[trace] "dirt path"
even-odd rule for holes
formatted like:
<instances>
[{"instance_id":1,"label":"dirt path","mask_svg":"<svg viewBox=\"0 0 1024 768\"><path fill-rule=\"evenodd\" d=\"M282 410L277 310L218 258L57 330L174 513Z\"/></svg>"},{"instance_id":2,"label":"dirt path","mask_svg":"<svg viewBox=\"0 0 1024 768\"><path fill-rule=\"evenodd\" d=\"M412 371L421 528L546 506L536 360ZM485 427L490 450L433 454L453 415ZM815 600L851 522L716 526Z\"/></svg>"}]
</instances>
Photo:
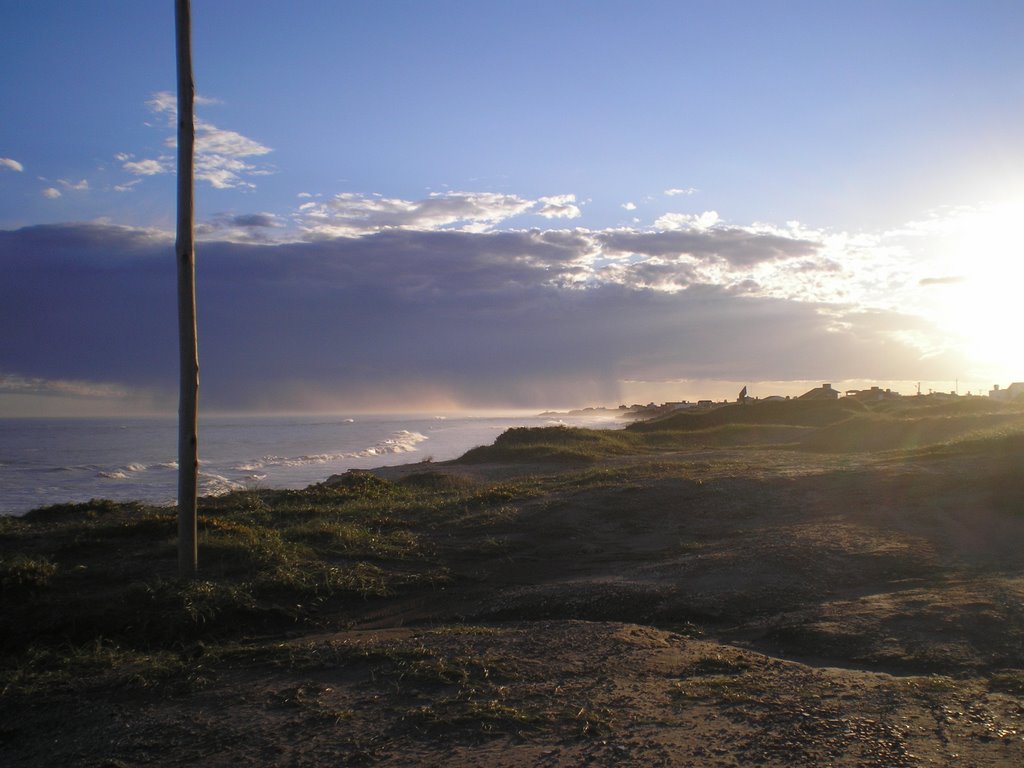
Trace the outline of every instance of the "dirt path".
<instances>
[{"instance_id":1,"label":"dirt path","mask_svg":"<svg viewBox=\"0 0 1024 768\"><path fill-rule=\"evenodd\" d=\"M9 765L234 765L529 766L538 765L877 766L1014 766L1024 764L1024 709L1018 696L991 691L978 681L932 676L900 676L787 662L747 650L638 625L609 622L539 621L487 626L345 632L304 638L197 664L193 687L157 695L111 696L87 711L71 708L59 713L61 723L37 754L8 752ZM55 712L38 712L30 704L17 730L54 722Z\"/></svg>"}]
</instances>

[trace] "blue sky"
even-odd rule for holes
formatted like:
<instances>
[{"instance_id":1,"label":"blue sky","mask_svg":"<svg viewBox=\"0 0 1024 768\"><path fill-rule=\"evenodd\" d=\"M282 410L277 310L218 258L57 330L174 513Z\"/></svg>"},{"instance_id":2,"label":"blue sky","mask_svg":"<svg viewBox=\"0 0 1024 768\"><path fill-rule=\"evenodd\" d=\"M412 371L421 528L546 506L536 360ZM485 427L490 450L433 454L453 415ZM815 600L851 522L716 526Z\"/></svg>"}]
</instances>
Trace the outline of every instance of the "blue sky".
<instances>
[{"instance_id":1,"label":"blue sky","mask_svg":"<svg viewBox=\"0 0 1024 768\"><path fill-rule=\"evenodd\" d=\"M820 380L851 388L868 382L977 390L1022 377L1013 337L1024 210L1024 7L1020 3L868 2L296 2L193 0L194 64L198 93L198 282L204 402L214 409L256 410L537 407L727 396L749 383L752 394L796 393ZM173 274L163 268L174 223L173 1L3 3L0 145L0 414L118 412L174 407Z\"/></svg>"}]
</instances>

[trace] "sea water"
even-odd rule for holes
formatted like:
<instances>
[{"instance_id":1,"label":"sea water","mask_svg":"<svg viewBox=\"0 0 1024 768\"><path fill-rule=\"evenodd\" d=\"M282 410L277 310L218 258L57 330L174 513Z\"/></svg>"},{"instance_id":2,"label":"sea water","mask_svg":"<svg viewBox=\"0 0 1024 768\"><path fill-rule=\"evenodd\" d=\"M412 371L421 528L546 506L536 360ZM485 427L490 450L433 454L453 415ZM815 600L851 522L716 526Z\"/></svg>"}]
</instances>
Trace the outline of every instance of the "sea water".
<instances>
[{"instance_id":1,"label":"sea water","mask_svg":"<svg viewBox=\"0 0 1024 768\"><path fill-rule=\"evenodd\" d=\"M527 416L417 416L205 417L200 420L200 495L213 495L252 488L302 488L348 470L432 460L443 461L457 457L474 446L490 444L502 431L515 426L545 426L559 423L596 427L623 427L623 422L607 416L565 417ZM39 506L101 498L173 505L177 486L177 428L175 418L125 418L121 419L0 419L0 513L19 515Z\"/></svg>"}]
</instances>

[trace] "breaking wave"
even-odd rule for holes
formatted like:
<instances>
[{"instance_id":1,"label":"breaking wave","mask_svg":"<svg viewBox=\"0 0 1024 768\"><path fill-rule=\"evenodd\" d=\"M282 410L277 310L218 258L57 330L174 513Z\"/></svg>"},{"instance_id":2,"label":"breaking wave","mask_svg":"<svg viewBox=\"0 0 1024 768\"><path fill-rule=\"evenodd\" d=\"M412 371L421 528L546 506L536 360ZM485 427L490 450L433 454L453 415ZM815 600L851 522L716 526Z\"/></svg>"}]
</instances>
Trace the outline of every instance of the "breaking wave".
<instances>
[{"instance_id":1,"label":"breaking wave","mask_svg":"<svg viewBox=\"0 0 1024 768\"><path fill-rule=\"evenodd\" d=\"M248 487L246 483L233 480L218 474L200 472L199 477L199 496L221 496L236 491L244 490Z\"/></svg>"},{"instance_id":2,"label":"breaking wave","mask_svg":"<svg viewBox=\"0 0 1024 768\"><path fill-rule=\"evenodd\" d=\"M153 464L149 465L136 462L132 462L121 467L113 469L101 469L96 471L96 477L105 479L120 480L124 480L128 479L132 476L155 469L177 469L177 462L166 462Z\"/></svg>"},{"instance_id":3,"label":"breaking wave","mask_svg":"<svg viewBox=\"0 0 1024 768\"><path fill-rule=\"evenodd\" d=\"M241 462L234 466L235 471L253 472L271 467L296 467L329 463L349 459L369 458L416 451L418 444L430 438L420 433L401 429L390 437L379 442L372 446L358 450L303 455L291 457L271 455L265 456L258 460Z\"/></svg>"}]
</instances>

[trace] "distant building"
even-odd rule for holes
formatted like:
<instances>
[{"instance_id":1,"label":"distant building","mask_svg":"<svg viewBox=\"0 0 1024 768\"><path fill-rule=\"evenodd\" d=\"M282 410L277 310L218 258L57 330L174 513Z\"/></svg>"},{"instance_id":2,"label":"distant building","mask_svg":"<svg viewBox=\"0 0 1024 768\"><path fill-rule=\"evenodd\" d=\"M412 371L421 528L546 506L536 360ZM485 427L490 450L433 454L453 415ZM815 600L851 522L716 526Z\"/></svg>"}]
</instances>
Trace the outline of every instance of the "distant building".
<instances>
[{"instance_id":1,"label":"distant building","mask_svg":"<svg viewBox=\"0 0 1024 768\"><path fill-rule=\"evenodd\" d=\"M1007 401L1013 400L1024 394L1024 382L1013 382L1005 389L1001 389L997 383L989 393L990 398Z\"/></svg>"},{"instance_id":2,"label":"distant building","mask_svg":"<svg viewBox=\"0 0 1024 768\"><path fill-rule=\"evenodd\" d=\"M839 398L839 392L833 389L831 383L824 383L820 387L810 390L802 395L797 399L804 400L834 400Z\"/></svg>"},{"instance_id":3,"label":"distant building","mask_svg":"<svg viewBox=\"0 0 1024 768\"><path fill-rule=\"evenodd\" d=\"M869 389L865 390L850 390L845 393L846 397L855 399L864 402L871 402L899 398L901 397L900 393L895 392L888 388L884 390L877 386L873 386Z\"/></svg>"}]
</instances>

